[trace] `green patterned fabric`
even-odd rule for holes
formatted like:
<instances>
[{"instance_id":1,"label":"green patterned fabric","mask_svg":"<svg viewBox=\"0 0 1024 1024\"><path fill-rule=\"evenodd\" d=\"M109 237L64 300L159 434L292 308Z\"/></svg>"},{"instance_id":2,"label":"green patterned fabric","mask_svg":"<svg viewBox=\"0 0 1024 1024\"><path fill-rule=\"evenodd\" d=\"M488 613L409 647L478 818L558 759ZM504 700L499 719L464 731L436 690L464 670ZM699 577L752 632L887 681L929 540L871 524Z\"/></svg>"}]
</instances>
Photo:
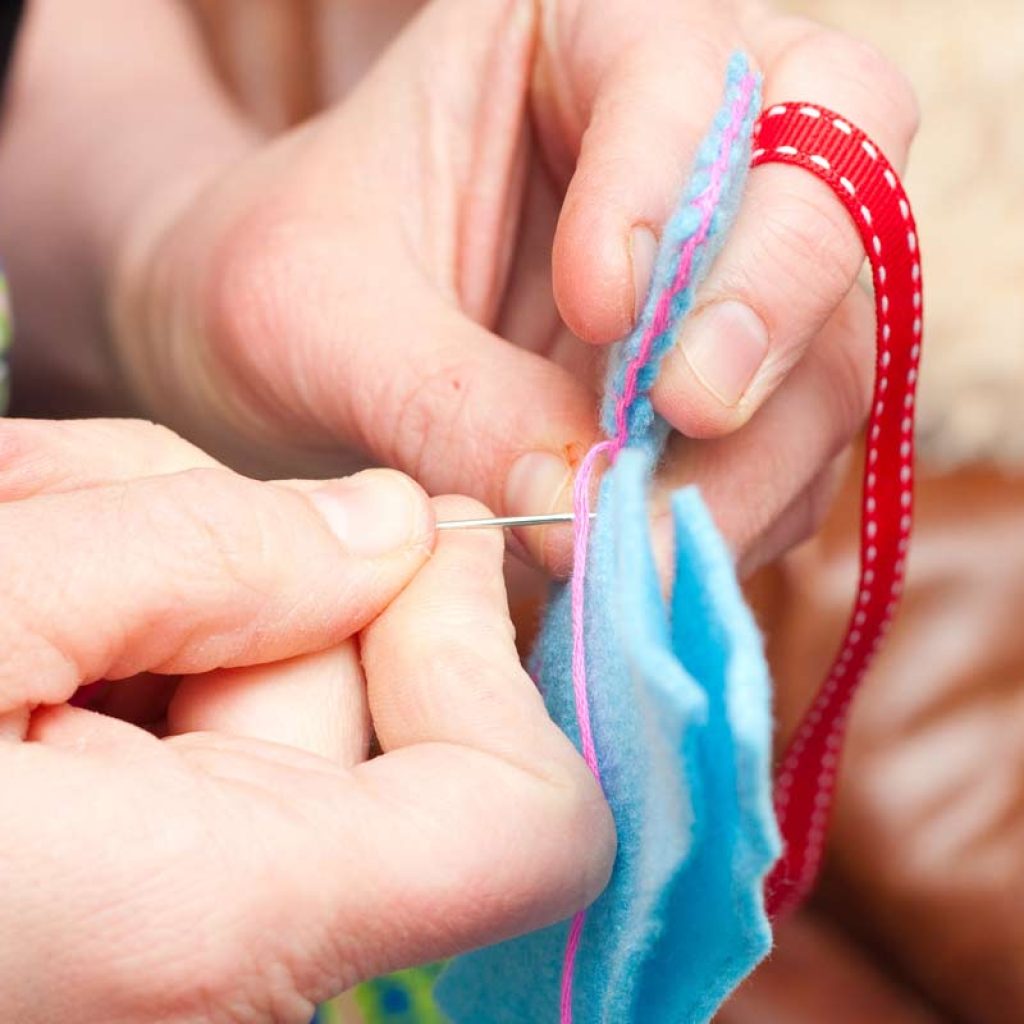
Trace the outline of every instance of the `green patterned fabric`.
<instances>
[{"instance_id":1,"label":"green patterned fabric","mask_svg":"<svg viewBox=\"0 0 1024 1024\"><path fill-rule=\"evenodd\" d=\"M443 966L439 964L428 967L411 969L378 979L360 986L356 991L356 1002L366 1024L448 1024L447 1020L436 1007L433 998L434 983Z\"/></svg>"}]
</instances>

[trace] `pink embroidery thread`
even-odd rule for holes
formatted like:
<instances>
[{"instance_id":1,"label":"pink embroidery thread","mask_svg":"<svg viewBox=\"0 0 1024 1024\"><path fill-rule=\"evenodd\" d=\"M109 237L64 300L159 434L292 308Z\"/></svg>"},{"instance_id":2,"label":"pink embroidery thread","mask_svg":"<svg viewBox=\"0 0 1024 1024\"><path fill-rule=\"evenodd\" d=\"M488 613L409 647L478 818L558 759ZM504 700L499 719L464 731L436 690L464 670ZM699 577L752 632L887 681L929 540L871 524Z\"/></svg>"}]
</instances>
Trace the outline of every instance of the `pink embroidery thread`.
<instances>
[{"instance_id":1,"label":"pink embroidery thread","mask_svg":"<svg viewBox=\"0 0 1024 1024\"><path fill-rule=\"evenodd\" d=\"M690 282L696 250L707 240L714 212L720 199L733 148L738 139L756 88L756 76L748 73L742 80L718 156L710 168L708 185L692 203L702 213L699 227L686 241L681 249L678 268L671 286L663 292L636 353L627 365L622 392L617 399L615 411L616 437L596 443L583 460L574 485L574 565L571 583L572 655L573 690L582 754L594 777L601 783L601 774L592 732L587 679L585 633L585 583L590 534L591 491L596 463L605 453L613 461L629 440L628 413L637 396L639 373L650 358L655 341L668 327L672 301ZM573 992L574 970L587 911L582 909L573 917L563 959L560 1010L561 1024L573 1024Z\"/></svg>"}]
</instances>

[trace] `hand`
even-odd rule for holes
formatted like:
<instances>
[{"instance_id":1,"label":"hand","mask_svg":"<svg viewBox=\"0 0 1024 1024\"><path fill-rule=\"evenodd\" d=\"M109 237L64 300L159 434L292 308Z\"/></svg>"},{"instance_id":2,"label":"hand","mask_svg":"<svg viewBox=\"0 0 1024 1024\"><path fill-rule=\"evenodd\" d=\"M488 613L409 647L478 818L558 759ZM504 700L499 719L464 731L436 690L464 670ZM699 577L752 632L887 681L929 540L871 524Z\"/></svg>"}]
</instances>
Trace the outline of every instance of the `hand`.
<instances>
[{"instance_id":1,"label":"hand","mask_svg":"<svg viewBox=\"0 0 1024 1024\"><path fill-rule=\"evenodd\" d=\"M913 97L899 73L862 44L753 2L652 0L638 19L633 0L474 3L470 0L437 0L425 7L342 105L224 169L189 203L158 197L128 236L116 283L117 332L125 365L152 409L222 452L309 458L308 465L333 466L341 449L409 471L430 490L471 492L503 513L536 513L567 505L573 466L596 436L595 409L603 361L599 347L627 333L644 296L657 233L681 191L693 151L720 99L725 60L738 47L751 53L766 75L766 102L802 96L837 108L870 132L900 166L917 123ZM818 518L832 478L830 464L858 429L866 412L872 363L871 305L854 282L863 256L856 233L825 186L793 168L767 167L755 171L732 239L713 270L654 394L656 406L677 429L662 478L667 487L697 481L746 569L804 537ZM523 538L549 568L567 569L568 530L549 530Z\"/></svg>"},{"instance_id":2,"label":"hand","mask_svg":"<svg viewBox=\"0 0 1024 1024\"><path fill-rule=\"evenodd\" d=\"M73 1017L79 1022L308 1021L314 1003L374 973L452 953L564 918L597 894L606 880L615 846L610 817L589 771L550 720L516 656L502 587L500 536L486 531L444 536L433 552L433 517L483 514L479 506L461 499L428 500L408 478L382 470L324 484L259 484L232 474L162 429L121 422L44 423L0 422L0 549L5 570L0 623L0 852L4 887L0 916L0 1019L30 1024ZM105 714L66 704L80 684L106 679ZM383 754L367 760L371 725ZM157 723L162 739L134 723Z\"/></svg>"}]
</instances>

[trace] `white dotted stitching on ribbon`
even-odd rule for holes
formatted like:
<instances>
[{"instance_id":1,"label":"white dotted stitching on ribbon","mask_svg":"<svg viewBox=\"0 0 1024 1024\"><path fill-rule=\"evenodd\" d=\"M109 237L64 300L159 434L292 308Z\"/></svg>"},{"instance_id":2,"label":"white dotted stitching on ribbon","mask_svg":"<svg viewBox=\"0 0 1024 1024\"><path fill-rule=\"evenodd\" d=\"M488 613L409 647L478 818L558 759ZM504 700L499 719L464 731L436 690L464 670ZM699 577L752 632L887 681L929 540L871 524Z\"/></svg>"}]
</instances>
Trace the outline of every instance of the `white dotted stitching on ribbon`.
<instances>
[{"instance_id":1,"label":"white dotted stitching on ribbon","mask_svg":"<svg viewBox=\"0 0 1024 1024\"><path fill-rule=\"evenodd\" d=\"M854 657L856 645L863 639L860 627L867 622L865 607L873 599L876 574L871 566L877 558L877 547L869 543L865 549L865 561L854 624L825 684L807 716L782 765L776 787L776 803L780 826L784 823L799 760L824 719ZM839 753L847 709L856 687L868 666L868 658L862 659L854 684L848 688L825 739L826 750L815 786L815 797L803 863L795 892L801 893L813 878L823 849L827 812L838 769ZM887 633L903 584L904 557L909 545L912 499L912 415L921 344L917 340L911 349L904 405L908 411L901 421L900 466L900 504L903 511L899 524L898 550L901 556L893 566L894 574L878 635L871 642L872 653L878 648L882 634ZM875 271L881 349L876 390L882 395L888 388L888 370L893 356L888 348L892 331L888 322L889 300L884 288L889 276L886 266L880 262ZM864 536L870 540L877 536L877 474L869 468L878 463L879 426L877 422L868 439ZM875 220L868 206L861 203L860 216L868 230ZM850 124L835 117L831 126L846 135L853 134ZM809 160L826 171L832 165L821 155L809 155ZM855 185L843 175L838 182L851 197L856 195ZM863 151L874 161L879 152L868 140L862 140ZM883 169L883 177L891 189L897 188L897 180L890 168ZM822 117L822 110L803 105L798 112L809 117ZM917 241L914 230L907 230L907 243L911 253L916 253ZM898 204L904 221L910 221L910 207L902 197ZM778 105L768 110L768 117L787 113L788 105ZM881 241L872 231L871 244L877 257L881 255ZM915 285L921 280L920 264L915 260L911 273ZM885 412L884 400L879 398L874 411L877 420ZM797 155L794 147L775 147L780 155ZM921 337L921 317L917 315L913 325L915 337ZM915 310L921 310L920 289L915 289L913 300Z\"/></svg>"}]
</instances>

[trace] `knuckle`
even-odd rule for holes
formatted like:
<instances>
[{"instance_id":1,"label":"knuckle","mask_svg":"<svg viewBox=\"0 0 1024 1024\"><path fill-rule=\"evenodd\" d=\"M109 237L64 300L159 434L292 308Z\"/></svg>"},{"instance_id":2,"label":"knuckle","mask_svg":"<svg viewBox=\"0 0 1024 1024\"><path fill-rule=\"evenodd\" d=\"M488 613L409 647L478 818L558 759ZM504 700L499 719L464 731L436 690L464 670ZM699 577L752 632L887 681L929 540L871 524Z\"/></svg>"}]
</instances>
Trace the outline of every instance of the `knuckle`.
<instances>
[{"instance_id":1,"label":"knuckle","mask_svg":"<svg viewBox=\"0 0 1024 1024\"><path fill-rule=\"evenodd\" d=\"M875 111L874 120L882 124L904 144L908 144L916 134L920 119L920 109L915 89L906 74L874 45L834 30L816 27L800 37L787 54L787 59L805 62L810 67L826 69L833 81L841 84L845 93L852 97L859 110Z\"/></svg>"},{"instance_id":2,"label":"knuckle","mask_svg":"<svg viewBox=\"0 0 1024 1024\"><path fill-rule=\"evenodd\" d=\"M616 852L616 834L611 812L599 786L580 757L573 751L571 759L566 760L559 776L555 777L547 787L538 811L547 827L552 829L561 850L565 851L564 865L566 873L551 882L570 904L569 911L576 910L592 902L604 888L610 875Z\"/></svg>"},{"instance_id":3,"label":"knuckle","mask_svg":"<svg viewBox=\"0 0 1024 1024\"><path fill-rule=\"evenodd\" d=\"M203 281L200 304L203 327L217 361L231 367L235 399L260 419L270 410L299 417L310 402L308 392L316 384L303 373L297 356L310 346L311 340L306 310L317 305L316 295L322 294L324 275L335 268L334 256L325 250L324 227L294 216L287 207L267 204L251 210L225 233L212 252Z\"/></svg>"},{"instance_id":4,"label":"knuckle","mask_svg":"<svg viewBox=\"0 0 1024 1024\"><path fill-rule=\"evenodd\" d=\"M287 228L275 216L256 210L245 217L222 238L213 253L204 296L208 321L214 337L232 347L243 343L255 333L279 326L276 297L281 290L279 279L291 253L286 251Z\"/></svg>"},{"instance_id":5,"label":"knuckle","mask_svg":"<svg viewBox=\"0 0 1024 1024\"><path fill-rule=\"evenodd\" d=\"M158 501L147 487L139 497L143 517L154 526L166 559L171 559L182 578L183 585L236 594L241 591L259 599L268 598L274 593L279 567L277 556L280 547L274 542L282 525L266 501L260 484L240 477L226 469L205 468L184 471L153 485L161 489Z\"/></svg>"},{"instance_id":6,"label":"knuckle","mask_svg":"<svg viewBox=\"0 0 1024 1024\"><path fill-rule=\"evenodd\" d=\"M763 201L761 213L761 252L747 265L750 269L744 284L749 291L763 286L763 267L775 265L778 269L771 279L777 282L785 307L806 306L809 297L816 307L831 308L850 287L863 256L842 207L819 188L808 189L806 181L789 179L790 187L773 189L770 200Z\"/></svg>"},{"instance_id":7,"label":"knuckle","mask_svg":"<svg viewBox=\"0 0 1024 1024\"><path fill-rule=\"evenodd\" d=\"M191 447L172 429L160 423L143 419L101 421L105 429L115 435L122 431L142 446L160 452L180 448Z\"/></svg>"},{"instance_id":8,"label":"knuckle","mask_svg":"<svg viewBox=\"0 0 1024 1024\"><path fill-rule=\"evenodd\" d=\"M589 904L601 893L607 884L615 858L617 844L615 827L611 812L600 788L583 764L577 766L578 783L567 820L567 836L570 849L575 851L587 849L582 880L582 904Z\"/></svg>"},{"instance_id":9,"label":"knuckle","mask_svg":"<svg viewBox=\"0 0 1024 1024\"><path fill-rule=\"evenodd\" d=\"M920 119L920 110L916 92L907 75L879 50L873 46L862 41L845 37L844 43L847 52L848 74L851 80L861 83L876 104L884 105L884 112L890 123L896 125L901 136L908 142L916 134Z\"/></svg>"},{"instance_id":10,"label":"knuckle","mask_svg":"<svg viewBox=\"0 0 1024 1024\"><path fill-rule=\"evenodd\" d=\"M456 452L459 459L484 459L484 453L476 450L474 439L478 434L470 420L472 407L471 390L473 367L465 353L438 354L432 369L413 374L401 374L387 386L387 391L374 403L377 409L360 418L365 422L381 423L381 409L394 411L391 427L373 444L374 438L367 438L368 446L393 466L400 468L429 488L440 489L455 477L451 463Z\"/></svg>"}]
</instances>

